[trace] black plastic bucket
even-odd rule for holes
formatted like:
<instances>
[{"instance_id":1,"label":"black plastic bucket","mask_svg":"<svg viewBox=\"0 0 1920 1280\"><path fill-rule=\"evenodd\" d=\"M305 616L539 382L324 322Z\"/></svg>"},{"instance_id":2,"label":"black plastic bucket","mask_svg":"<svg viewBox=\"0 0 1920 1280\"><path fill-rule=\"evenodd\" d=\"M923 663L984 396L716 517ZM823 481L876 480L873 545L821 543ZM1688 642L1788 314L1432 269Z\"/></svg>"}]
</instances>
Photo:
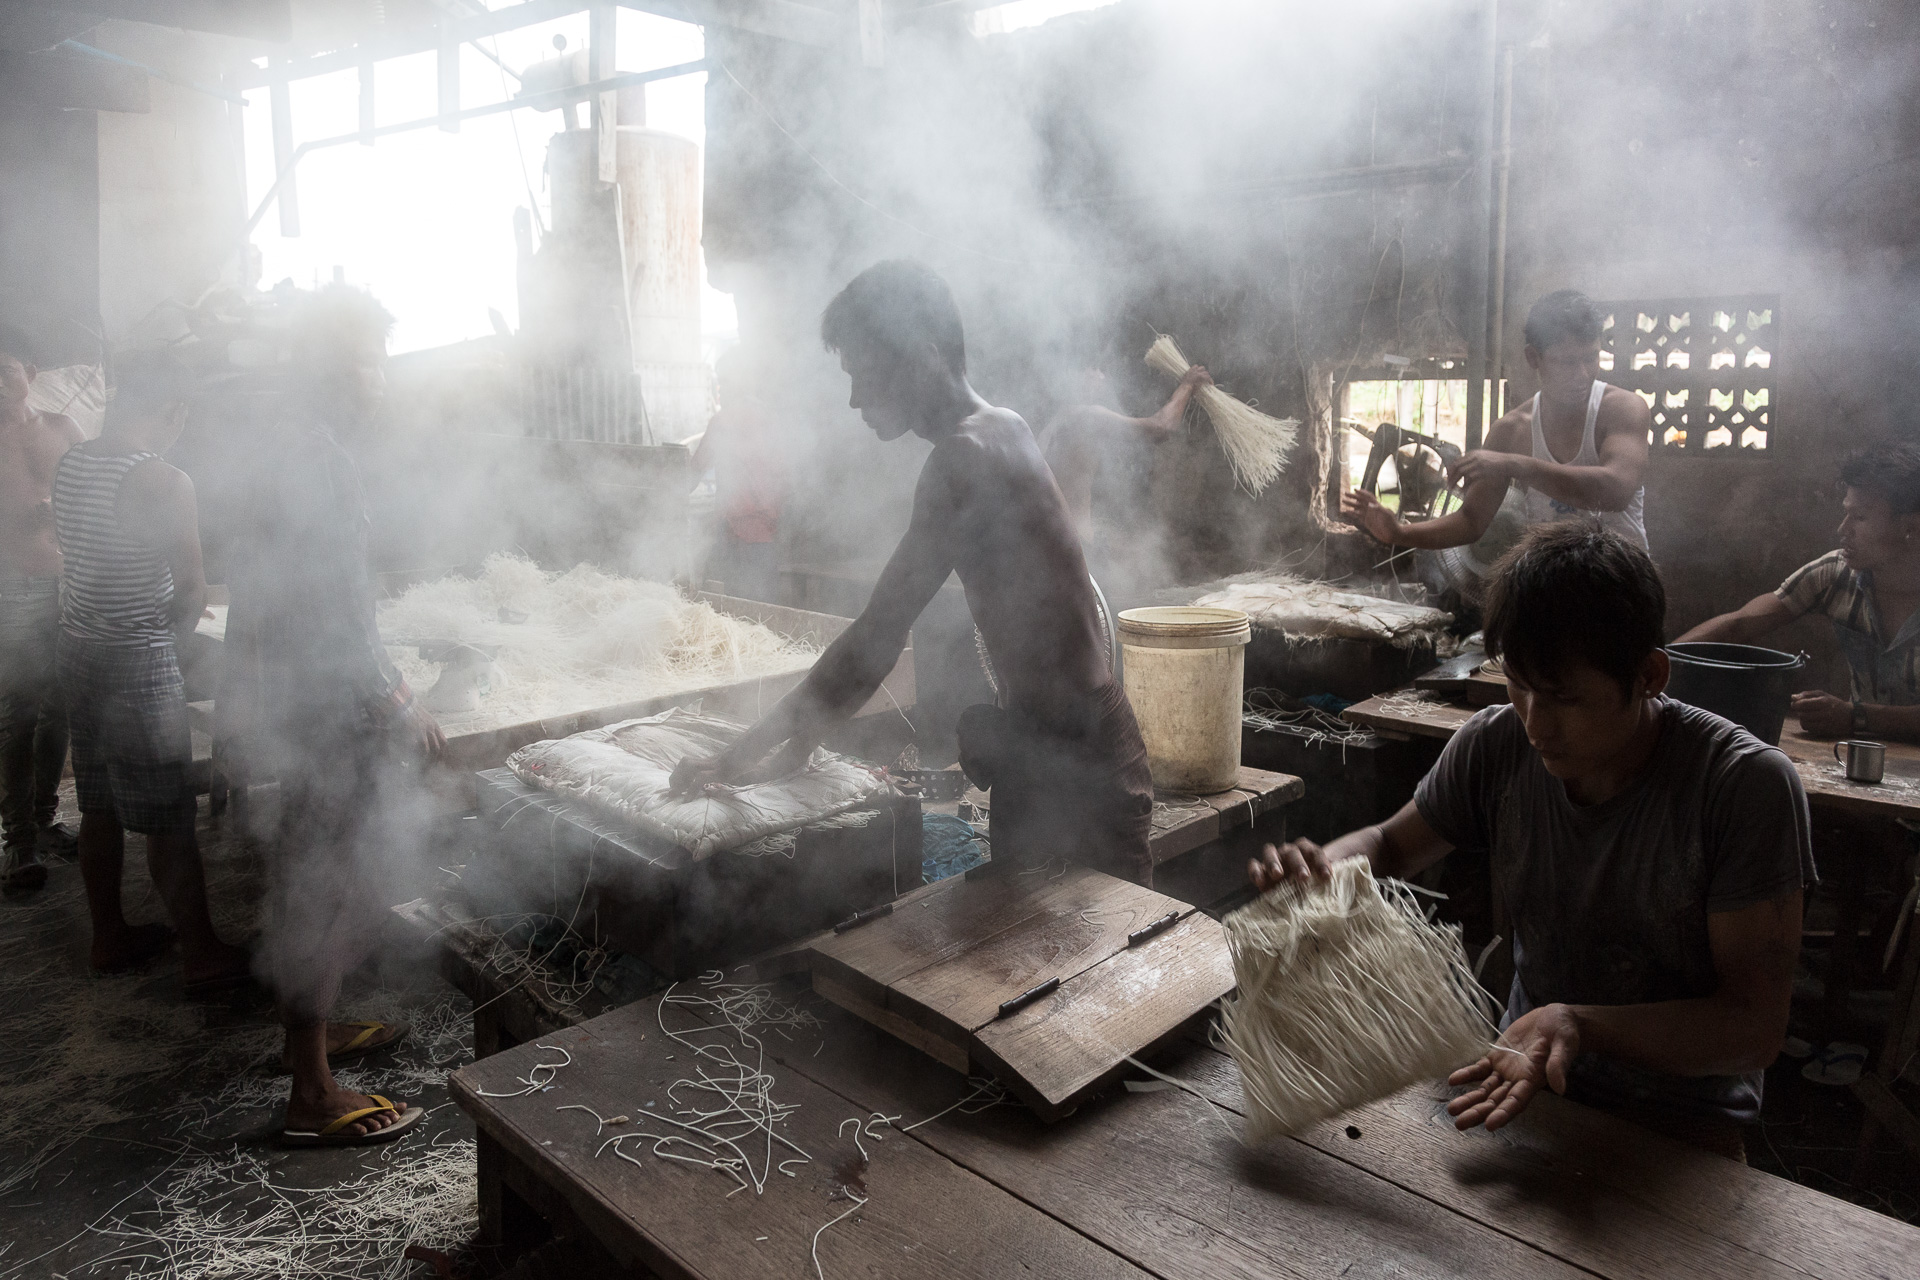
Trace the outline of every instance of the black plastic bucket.
<instances>
[{"instance_id":1,"label":"black plastic bucket","mask_svg":"<svg viewBox=\"0 0 1920 1280\"><path fill-rule=\"evenodd\" d=\"M1666 646L1673 672L1666 693L1676 699L1715 713L1743 727L1769 745L1778 745L1795 677L1806 664L1807 657L1754 646L1711 642L1679 642Z\"/></svg>"}]
</instances>

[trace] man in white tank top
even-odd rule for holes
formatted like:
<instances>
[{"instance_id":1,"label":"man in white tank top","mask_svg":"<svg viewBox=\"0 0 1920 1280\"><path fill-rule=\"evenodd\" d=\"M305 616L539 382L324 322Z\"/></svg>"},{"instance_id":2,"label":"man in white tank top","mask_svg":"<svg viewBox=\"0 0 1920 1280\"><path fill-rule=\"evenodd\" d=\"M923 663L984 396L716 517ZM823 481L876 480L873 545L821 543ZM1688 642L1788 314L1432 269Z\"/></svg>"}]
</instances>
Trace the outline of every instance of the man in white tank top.
<instances>
[{"instance_id":1,"label":"man in white tank top","mask_svg":"<svg viewBox=\"0 0 1920 1280\"><path fill-rule=\"evenodd\" d=\"M1488 432L1483 447L1466 454L1449 466L1449 480L1462 489L1462 507L1430 521L1405 521L1370 494L1358 491L1342 496L1342 510L1376 538L1391 545L1436 549L1474 544L1485 534L1504 502L1517 507L1529 525L1589 516L1645 551L1648 546L1643 519L1643 483L1652 421L1648 405L1635 393L1598 381L1601 316L1591 301L1578 291L1564 290L1542 297L1530 310L1525 327L1525 358L1538 379L1539 392L1499 419Z\"/></svg>"}]
</instances>

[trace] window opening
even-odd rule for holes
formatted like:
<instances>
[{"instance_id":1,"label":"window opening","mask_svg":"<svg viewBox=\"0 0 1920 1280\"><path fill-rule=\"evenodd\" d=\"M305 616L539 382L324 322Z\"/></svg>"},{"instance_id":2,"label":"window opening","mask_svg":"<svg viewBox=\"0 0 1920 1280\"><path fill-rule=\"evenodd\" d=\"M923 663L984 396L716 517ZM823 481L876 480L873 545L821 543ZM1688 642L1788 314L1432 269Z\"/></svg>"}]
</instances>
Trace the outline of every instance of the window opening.
<instances>
[{"instance_id":1,"label":"window opening","mask_svg":"<svg viewBox=\"0 0 1920 1280\"><path fill-rule=\"evenodd\" d=\"M1772 407L1778 295L1600 302L1603 318L1600 363L1605 380L1641 395L1654 415L1648 443L1655 451L1718 456L1770 455L1773 443Z\"/></svg>"},{"instance_id":2,"label":"window opening","mask_svg":"<svg viewBox=\"0 0 1920 1280\"><path fill-rule=\"evenodd\" d=\"M1437 516L1459 508L1459 494L1445 487L1443 472L1445 456L1455 456L1466 447L1466 379L1447 375L1460 369L1465 361L1453 358L1408 360L1403 368L1391 367L1374 376L1362 376L1341 384L1335 401L1339 406L1338 481L1347 490L1363 482L1381 423L1399 427L1400 445L1380 466L1376 491L1383 505L1399 512L1405 499L1410 510L1428 510ZM1488 382L1482 434L1493 416L1495 384ZM1452 446L1451 453L1421 442L1421 436Z\"/></svg>"}]
</instances>

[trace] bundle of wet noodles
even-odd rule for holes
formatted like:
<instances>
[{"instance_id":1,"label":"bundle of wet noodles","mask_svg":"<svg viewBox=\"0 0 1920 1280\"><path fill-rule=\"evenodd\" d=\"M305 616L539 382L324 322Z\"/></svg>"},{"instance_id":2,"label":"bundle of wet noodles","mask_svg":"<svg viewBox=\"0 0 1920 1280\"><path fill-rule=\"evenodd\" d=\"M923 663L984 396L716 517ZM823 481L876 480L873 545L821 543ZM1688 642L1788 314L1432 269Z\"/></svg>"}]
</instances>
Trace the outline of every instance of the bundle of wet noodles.
<instances>
[{"instance_id":1,"label":"bundle of wet noodles","mask_svg":"<svg viewBox=\"0 0 1920 1280\"><path fill-rule=\"evenodd\" d=\"M1237 480L1256 496L1278 476L1294 444L1299 426L1297 420L1272 418L1211 383L1199 386L1194 396L1213 425ZM1179 379L1192 367L1169 335L1159 335L1144 357L1147 364Z\"/></svg>"},{"instance_id":2,"label":"bundle of wet noodles","mask_svg":"<svg viewBox=\"0 0 1920 1280\"><path fill-rule=\"evenodd\" d=\"M1224 919L1238 989L1224 1004L1218 1037L1242 1072L1250 1138L1297 1133L1318 1121L1466 1065L1484 1054L1495 1030L1480 1007L1484 999L1463 953L1458 929L1436 924L1423 914L1411 890L1396 881L1377 882L1363 858L1338 862L1330 880L1284 883Z\"/></svg>"}]
</instances>

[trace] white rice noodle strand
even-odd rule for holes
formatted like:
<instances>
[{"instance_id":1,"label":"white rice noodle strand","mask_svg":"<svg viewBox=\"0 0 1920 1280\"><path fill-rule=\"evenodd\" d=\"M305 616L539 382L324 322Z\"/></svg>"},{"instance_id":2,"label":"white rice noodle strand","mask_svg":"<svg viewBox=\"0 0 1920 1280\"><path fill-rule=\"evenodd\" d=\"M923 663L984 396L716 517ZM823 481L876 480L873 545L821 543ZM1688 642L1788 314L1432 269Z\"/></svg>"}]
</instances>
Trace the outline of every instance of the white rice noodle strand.
<instances>
[{"instance_id":1,"label":"white rice noodle strand","mask_svg":"<svg viewBox=\"0 0 1920 1280\"><path fill-rule=\"evenodd\" d=\"M1409 888L1393 880L1376 882L1364 859L1348 859L1336 865L1330 881L1282 884L1223 920L1236 976L1237 993L1224 1003L1217 1036L1241 1069L1251 1140L1298 1133L1313 1124L1416 1083L1443 1075L1484 1055L1495 1032L1456 928L1428 920Z\"/></svg>"},{"instance_id":2,"label":"white rice noodle strand","mask_svg":"<svg viewBox=\"0 0 1920 1280\"><path fill-rule=\"evenodd\" d=\"M1278 477L1296 441L1299 423L1294 419L1278 419L1261 412L1212 384L1199 386L1195 397L1212 423L1238 482L1256 496ZM1146 364L1179 379L1192 367L1170 336L1161 333L1145 355Z\"/></svg>"}]
</instances>

